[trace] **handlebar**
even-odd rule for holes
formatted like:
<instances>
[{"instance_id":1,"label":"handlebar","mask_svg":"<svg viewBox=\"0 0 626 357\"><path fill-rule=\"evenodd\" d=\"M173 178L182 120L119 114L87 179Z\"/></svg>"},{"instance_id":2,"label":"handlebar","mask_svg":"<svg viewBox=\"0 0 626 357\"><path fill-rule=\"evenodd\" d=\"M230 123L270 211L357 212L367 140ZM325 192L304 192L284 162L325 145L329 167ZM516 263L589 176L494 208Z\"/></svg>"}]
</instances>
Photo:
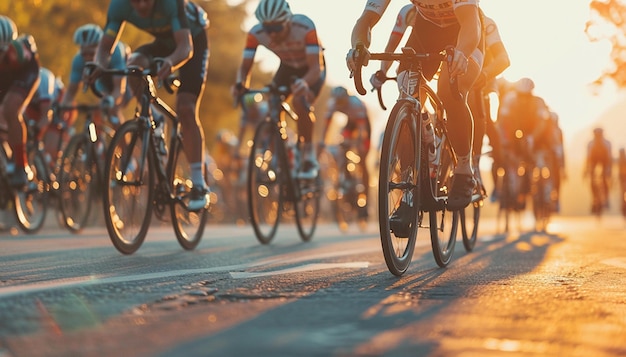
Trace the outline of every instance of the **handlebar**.
<instances>
[{"instance_id":1,"label":"handlebar","mask_svg":"<svg viewBox=\"0 0 626 357\"><path fill-rule=\"evenodd\" d=\"M143 69L138 66L129 66L123 69L105 69L99 68L95 62L86 62L84 72L87 79L91 78L94 72L98 69L97 77L101 77L107 75L129 76L142 77L156 76L159 69L166 59L161 57L157 57L153 59L154 68ZM181 83L178 77L174 75L170 75L165 81L159 81L159 84L164 86L168 93L173 94L175 89L179 87ZM90 82L85 82L97 97L101 98L105 95L97 88L95 79Z\"/></svg>"},{"instance_id":2,"label":"handlebar","mask_svg":"<svg viewBox=\"0 0 626 357\"><path fill-rule=\"evenodd\" d=\"M359 94L364 95L367 93L363 85L362 78L362 67L367 65L368 60L389 61L398 61L421 62L428 60L447 61L448 65L451 63L454 53L454 46L447 46L443 51L436 53L417 53L413 48L407 47L402 48L402 53L383 52L381 53L369 53L369 57L366 47L362 43L358 43L355 48L356 52L354 56L356 67L353 73L353 77L356 90ZM458 88L458 83L455 78L450 79L451 90L455 93L455 97L462 98L461 94ZM379 88L378 93L379 103L383 109L386 109L382 101L381 91ZM393 79L398 80L394 77L385 77L385 80Z\"/></svg>"}]
</instances>

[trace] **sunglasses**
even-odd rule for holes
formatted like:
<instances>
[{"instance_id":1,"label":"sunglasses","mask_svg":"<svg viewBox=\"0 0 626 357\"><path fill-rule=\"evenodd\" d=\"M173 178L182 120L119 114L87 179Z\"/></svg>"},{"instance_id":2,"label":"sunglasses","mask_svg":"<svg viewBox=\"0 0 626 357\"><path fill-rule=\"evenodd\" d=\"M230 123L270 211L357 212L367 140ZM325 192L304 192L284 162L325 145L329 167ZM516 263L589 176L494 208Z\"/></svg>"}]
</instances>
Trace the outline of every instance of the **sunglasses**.
<instances>
[{"instance_id":1,"label":"sunglasses","mask_svg":"<svg viewBox=\"0 0 626 357\"><path fill-rule=\"evenodd\" d=\"M284 27L284 24L282 23L278 23L274 24L263 24L262 26L264 31L268 33L268 34L271 33L277 32L276 33L283 31Z\"/></svg>"}]
</instances>

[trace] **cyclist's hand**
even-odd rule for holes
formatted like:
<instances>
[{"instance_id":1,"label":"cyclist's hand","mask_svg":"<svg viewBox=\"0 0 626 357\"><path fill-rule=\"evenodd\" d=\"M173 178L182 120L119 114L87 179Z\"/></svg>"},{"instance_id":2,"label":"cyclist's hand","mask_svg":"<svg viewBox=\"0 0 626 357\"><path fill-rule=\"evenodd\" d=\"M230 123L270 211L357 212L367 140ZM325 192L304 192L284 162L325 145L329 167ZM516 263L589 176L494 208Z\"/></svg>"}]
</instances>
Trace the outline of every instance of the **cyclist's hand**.
<instances>
[{"instance_id":1,"label":"cyclist's hand","mask_svg":"<svg viewBox=\"0 0 626 357\"><path fill-rule=\"evenodd\" d=\"M351 73L352 74L356 70L359 65L367 66L369 61L370 55L369 51L364 47L360 49L353 48L349 50L347 54L346 59L347 66Z\"/></svg>"},{"instance_id":2,"label":"cyclist's hand","mask_svg":"<svg viewBox=\"0 0 626 357\"><path fill-rule=\"evenodd\" d=\"M304 79L300 78L294 81L291 86L291 90L294 95L302 95L307 93L309 89L308 83L304 80Z\"/></svg>"},{"instance_id":3,"label":"cyclist's hand","mask_svg":"<svg viewBox=\"0 0 626 357\"><path fill-rule=\"evenodd\" d=\"M87 62L84 67L82 79L86 86L85 88L93 84L101 75L104 69L104 68L95 62Z\"/></svg>"},{"instance_id":4,"label":"cyclist's hand","mask_svg":"<svg viewBox=\"0 0 626 357\"><path fill-rule=\"evenodd\" d=\"M381 88L386 79L386 74L379 70L372 75L370 79L370 82L375 89L378 90Z\"/></svg>"},{"instance_id":5,"label":"cyclist's hand","mask_svg":"<svg viewBox=\"0 0 626 357\"><path fill-rule=\"evenodd\" d=\"M450 75L451 79L455 78L460 75L464 75L467 71L468 67L468 57L462 52L454 47L452 54L448 54L448 68ZM451 51L453 49L448 49Z\"/></svg>"},{"instance_id":6,"label":"cyclist's hand","mask_svg":"<svg viewBox=\"0 0 626 357\"><path fill-rule=\"evenodd\" d=\"M167 82L169 76L172 74L173 64L171 60L167 58L164 58L160 63L159 68L158 66L157 77L163 82Z\"/></svg>"},{"instance_id":7,"label":"cyclist's hand","mask_svg":"<svg viewBox=\"0 0 626 357\"><path fill-rule=\"evenodd\" d=\"M238 105L239 102L241 98L248 90L241 82L237 83L231 87L231 94L233 97L234 102L235 106Z\"/></svg>"}]
</instances>

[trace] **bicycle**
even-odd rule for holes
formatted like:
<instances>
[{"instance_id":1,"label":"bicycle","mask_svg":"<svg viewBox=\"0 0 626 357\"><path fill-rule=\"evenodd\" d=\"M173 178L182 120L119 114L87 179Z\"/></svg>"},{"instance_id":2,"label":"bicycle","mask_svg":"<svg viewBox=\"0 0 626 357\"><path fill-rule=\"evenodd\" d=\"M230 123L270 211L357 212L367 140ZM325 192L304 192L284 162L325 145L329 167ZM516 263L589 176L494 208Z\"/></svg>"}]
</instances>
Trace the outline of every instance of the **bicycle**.
<instances>
[{"instance_id":1,"label":"bicycle","mask_svg":"<svg viewBox=\"0 0 626 357\"><path fill-rule=\"evenodd\" d=\"M551 216L555 212L556 200L557 195L554 183L554 179L550 169L550 153L545 149L536 151L534 160L535 164L532 175L531 194L533 205L533 212L535 220L535 230L541 232L545 232L549 223Z\"/></svg>"},{"instance_id":2,"label":"bicycle","mask_svg":"<svg viewBox=\"0 0 626 357\"><path fill-rule=\"evenodd\" d=\"M335 147L328 149L336 159L336 174L334 178L334 191L336 196L334 201L335 217L341 231L346 231L351 222L356 222L363 231L367 224L367 191L370 188L365 186L364 173L366 169L364 158L359 155L358 142L347 139Z\"/></svg>"},{"instance_id":3,"label":"bicycle","mask_svg":"<svg viewBox=\"0 0 626 357\"><path fill-rule=\"evenodd\" d=\"M484 201L487 197L487 192L484 186L480 171L479 166L475 164L474 169L474 173L477 184L474 191L469 205L464 209L460 210L460 225L463 244L466 251L471 252L474 248L477 240L481 209L484 205ZM476 164L479 160L475 160Z\"/></svg>"},{"instance_id":4,"label":"bicycle","mask_svg":"<svg viewBox=\"0 0 626 357\"><path fill-rule=\"evenodd\" d=\"M316 228L320 207L320 198L323 193L320 175L314 180L302 180L295 177L295 172L297 157L292 161L288 158L294 154L288 141L287 124L284 115L289 115L292 119L297 120L297 116L285 101L290 93L289 87L271 84L261 89L254 89L248 90L248 94L261 93L269 96L269 112L266 118L259 122L255 131L248 161L248 177L247 184L249 216L257 239L261 244L269 244L274 238L282 213L295 211L295 219L300 237L303 241L310 241Z\"/></svg>"},{"instance_id":5,"label":"bicycle","mask_svg":"<svg viewBox=\"0 0 626 357\"><path fill-rule=\"evenodd\" d=\"M46 164L43 149L35 139L36 135L36 122L30 119L27 123L27 136L26 149L30 170L33 174L33 178L24 188L16 189L10 184L10 176L15 169L12 158L12 151L6 140L1 137L9 134L4 128L0 128L0 209L6 209L11 202L12 210L15 216L18 227L26 234L35 234L41 229L45 221L49 205L50 179L49 171Z\"/></svg>"},{"instance_id":6,"label":"bicycle","mask_svg":"<svg viewBox=\"0 0 626 357\"><path fill-rule=\"evenodd\" d=\"M133 254L144 242L153 214L162 221L166 220L166 211L169 207L171 220L177 240L183 249L192 250L196 248L202 237L208 217L208 206L194 212L187 207L188 197L192 187L190 176L191 169L184 152L181 131L181 124L175 112L157 95L157 87L152 78L156 71L130 66L120 70L112 69L102 70L100 75L119 75L140 78L143 82L143 91L133 119L128 120L117 129L106 152L104 171L103 205L105 222L110 239L117 250L124 254ZM163 137L155 131L160 125L151 111L155 107L169 121L167 144L163 151ZM172 93L178 82L175 78L164 84L165 89ZM91 84L91 90L98 96L103 96L95 86ZM88 74L95 68L95 64L87 63ZM163 58L155 58L156 68Z\"/></svg>"},{"instance_id":7,"label":"bicycle","mask_svg":"<svg viewBox=\"0 0 626 357\"><path fill-rule=\"evenodd\" d=\"M389 271L398 277L406 272L412 259L419 228L428 228L430 232L432 250L436 263L441 267L447 266L452 258L455 244L459 218L459 211L450 211L446 209L447 196L456 162L456 157L447 136L447 117L443 104L437 94L428 84L422 74L422 60L433 59L442 61L447 60L447 52L435 53L416 53L414 49L406 47L399 53L370 53L370 60L389 61L407 61L410 65L407 78L401 85L400 94L389 116L383 138L379 176L379 227L384 258ZM366 93L361 76L363 62L362 58L357 58L357 65L354 75L355 87L362 96ZM428 134L423 132L426 128L430 128L428 121L432 123L434 142L428 145L423 138ZM382 99L381 90L378 90L379 103L385 109ZM366 48L361 47L356 50L362 54ZM429 215L428 226L425 220L425 212ZM428 157L431 151L432 161Z\"/></svg>"},{"instance_id":8,"label":"bicycle","mask_svg":"<svg viewBox=\"0 0 626 357\"><path fill-rule=\"evenodd\" d=\"M74 106L58 106L57 111L76 110L80 113L86 113L82 131L71 137L61 157L59 173L58 172L59 207L62 214L62 221L65 227L72 233L79 233L86 225L91 212L93 197L97 197L97 193L103 185L105 149L114 134L113 124L106 125L100 120L94 120L93 112L102 110L100 105L93 105L81 104Z\"/></svg>"}]
</instances>

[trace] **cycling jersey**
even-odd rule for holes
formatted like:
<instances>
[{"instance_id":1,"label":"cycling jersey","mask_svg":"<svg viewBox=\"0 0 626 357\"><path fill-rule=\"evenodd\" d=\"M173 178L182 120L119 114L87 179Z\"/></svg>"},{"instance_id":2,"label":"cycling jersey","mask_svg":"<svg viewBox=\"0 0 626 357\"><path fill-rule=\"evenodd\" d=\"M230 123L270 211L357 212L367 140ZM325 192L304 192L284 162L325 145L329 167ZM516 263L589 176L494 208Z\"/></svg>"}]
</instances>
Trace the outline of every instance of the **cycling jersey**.
<instances>
[{"instance_id":1,"label":"cycling jersey","mask_svg":"<svg viewBox=\"0 0 626 357\"><path fill-rule=\"evenodd\" d=\"M392 30L392 35L397 35L402 37L409 26L412 26L415 18L416 11L416 7L412 4L408 4L403 7L399 12L393 29Z\"/></svg>"},{"instance_id":2,"label":"cycling jersey","mask_svg":"<svg viewBox=\"0 0 626 357\"><path fill-rule=\"evenodd\" d=\"M29 35L24 35L12 41L7 46L6 52L0 63L0 100L1 102L8 91L19 91L28 95L37 81L39 76L39 61L36 44L33 37Z\"/></svg>"},{"instance_id":3,"label":"cycling jersey","mask_svg":"<svg viewBox=\"0 0 626 357\"><path fill-rule=\"evenodd\" d=\"M331 97L328 102L327 107L327 119L326 128L330 123L331 118L335 112L341 112L347 116L347 122L342 131L341 135L345 138L353 138L360 128L364 127L366 132L366 138L362 138L364 150L368 151L370 146L371 126L368 116L367 109L363 102L357 96L348 96L347 100L343 102L339 101Z\"/></svg>"},{"instance_id":4,"label":"cycling jersey","mask_svg":"<svg viewBox=\"0 0 626 357\"><path fill-rule=\"evenodd\" d=\"M596 165L600 165L606 169L609 169L612 164L612 150L611 145L609 141L605 139L595 139L588 143L587 151L588 159L590 167L592 170Z\"/></svg>"},{"instance_id":5,"label":"cycling jersey","mask_svg":"<svg viewBox=\"0 0 626 357\"><path fill-rule=\"evenodd\" d=\"M107 22L104 30L105 34L115 38L122 27L123 22L129 22L138 28L151 34L155 37L157 42L160 42L167 46L171 52L176 47L175 42L173 37L173 33L182 29L188 28L191 32L192 38L205 30L209 25L207 14L202 8L190 1L186 0L163 0L155 1L152 15L148 18L140 17L134 10L129 0L111 0L107 15Z\"/></svg>"},{"instance_id":6,"label":"cycling jersey","mask_svg":"<svg viewBox=\"0 0 626 357\"><path fill-rule=\"evenodd\" d=\"M454 10L461 6L470 5L478 6L479 0L474 0L412 0L413 5L424 19L440 27L447 27L458 23L455 15ZM379 15L382 15L391 1L392 0L368 0L365 10L373 11Z\"/></svg>"},{"instance_id":7,"label":"cycling jersey","mask_svg":"<svg viewBox=\"0 0 626 357\"><path fill-rule=\"evenodd\" d=\"M243 53L244 59L250 59L254 58L258 46L262 45L277 55L283 64L293 68L299 69L308 67L306 56L312 54L321 55L322 47L317 35L317 31L313 22L309 17L299 14L294 14L291 20L291 27L288 35L286 39L279 43L274 43L268 35L263 29L262 24L258 24L252 27L248 33L245 48Z\"/></svg>"},{"instance_id":8,"label":"cycling jersey","mask_svg":"<svg viewBox=\"0 0 626 357\"><path fill-rule=\"evenodd\" d=\"M38 88L31 99L26 109L25 113L28 118L37 119L41 118L42 114L40 111L40 103L47 101L51 103L59 101L61 98L63 93L63 89L62 83L58 81L53 73L48 68L40 68L39 73L39 83Z\"/></svg>"},{"instance_id":9,"label":"cycling jersey","mask_svg":"<svg viewBox=\"0 0 626 357\"><path fill-rule=\"evenodd\" d=\"M126 68L126 45L119 41L118 42L111 56L109 64L109 69L122 69ZM72 63L70 77L70 84L76 84L81 82L82 80L84 69L86 62L79 51L73 58ZM113 84L110 76L103 81L98 80L97 85L97 89L103 93L110 93L112 89Z\"/></svg>"}]
</instances>

